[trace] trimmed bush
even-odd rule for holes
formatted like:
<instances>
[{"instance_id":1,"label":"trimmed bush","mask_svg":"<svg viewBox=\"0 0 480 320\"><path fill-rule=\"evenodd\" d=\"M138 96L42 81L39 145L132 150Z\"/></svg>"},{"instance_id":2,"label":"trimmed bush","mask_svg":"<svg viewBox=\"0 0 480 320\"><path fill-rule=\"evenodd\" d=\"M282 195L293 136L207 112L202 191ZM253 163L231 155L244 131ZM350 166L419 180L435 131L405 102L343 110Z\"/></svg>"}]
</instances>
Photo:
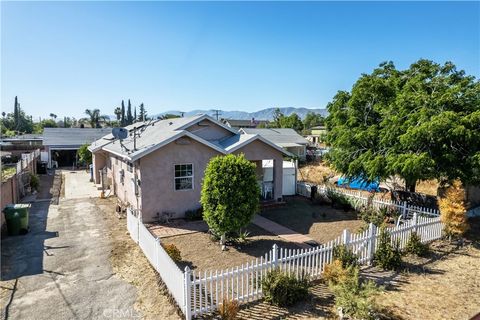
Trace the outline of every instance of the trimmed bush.
<instances>
[{"instance_id":1,"label":"trimmed bush","mask_svg":"<svg viewBox=\"0 0 480 320\"><path fill-rule=\"evenodd\" d=\"M399 268L402 262L401 255L398 240L394 247L391 243L391 236L385 227L381 227L378 241L379 241L378 247L374 257L374 263L379 266L385 270L393 270Z\"/></svg>"},{"instance_id":2,"label":"trimmed bush","mask_svg":"<svg viewBox=\"0 0 480 320\"><path fill-rule=\"evenodd\" d=\"M165 250L170 257L173 261L177 262L181 261L181 253L179 249L173 244L165 244L167 245L162 245Z\"/></svg>"},{"instance_id":3,"label":"trimmed bush","mask_svg":"<svg viewBox=\"0 0 480 320\"><path fill-rule=\"evenodd\" d=\"M335 284L331 283L330 287L334 294L335 298L335 307L342 310L343 316L353 319L377 319L378 307L375 301L376 296L380 291L373 281L360 281L358 267L352 267L351 270L342 280Z\"/></svg>"},{"instance_id":4,"label":"trimmed bush","mask_svg":"<svg viewBox=\"0 0 480 320\"><path fill-rule=\"evenodd\" d=\"M357 255L355 255L351 249L346 246L342 244L343 245L338 245L334 247L333 251L333 255L334 259L339 260L342 264L342 268L346 268L350 266L357 266L358 264L358 259Z\"/></svg>"},{"instance_id":5,"label":"trimmed bush","mask_svg":"<svg viewBox=\"0 0 480 320\"><path fill-rule=\"evenodd\" d=\"M308 297L309 291L308 292L309 283L305 276L301 279L297 279L292 275L283 274L278 268L269 272L262 281L262 288L265 300L270 303L282 307L286 307L294 305L297 302L304 300Z\"/></svg>"},{"instance_id":6,"label":"trimmed bush","mask_svg":"<svg viewBox=\"0 0 480 320\"><path fill-rule=\"evenodd\" d=\"M416 232L411 232L410 236L406 245L405 252L419 256L424 256L428 253L429 249L428 245L421 242L421 238L420 237Z\"/></svg>"},{"instance_id":7,"label":"trimmed bush","mask_svg":"<svg viewBox=\"0 0 480 320\"><path fill-rule=\"evenodd\" d=\"M227 298L223 298L222 303L220 303L218 311L221 320L233 320L237 318L237 315L239 311L239 302L235 300L231 300Z\"/></svg>"}]
</instances>

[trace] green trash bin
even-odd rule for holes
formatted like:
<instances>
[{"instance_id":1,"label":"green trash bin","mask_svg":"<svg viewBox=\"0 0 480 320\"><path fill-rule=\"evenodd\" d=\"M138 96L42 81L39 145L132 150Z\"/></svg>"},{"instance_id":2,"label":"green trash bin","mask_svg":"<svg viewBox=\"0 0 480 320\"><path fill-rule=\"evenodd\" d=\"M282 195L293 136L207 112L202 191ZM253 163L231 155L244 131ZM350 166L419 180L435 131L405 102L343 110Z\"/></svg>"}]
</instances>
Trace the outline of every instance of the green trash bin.
<instances>
[{"instance_id":1,"label":"green trash bin","mask_svg":"<svg viewBox=\"0 0 480 320\"><path fill-rule=\"evenodd\" d=\"M31 205L29 204L9 204L4 208L3 213L4 211L7 226L8 234L12 236L15 235L24 234L28 232L29 207L30 209Z\"/></svg>"}]
</instances>

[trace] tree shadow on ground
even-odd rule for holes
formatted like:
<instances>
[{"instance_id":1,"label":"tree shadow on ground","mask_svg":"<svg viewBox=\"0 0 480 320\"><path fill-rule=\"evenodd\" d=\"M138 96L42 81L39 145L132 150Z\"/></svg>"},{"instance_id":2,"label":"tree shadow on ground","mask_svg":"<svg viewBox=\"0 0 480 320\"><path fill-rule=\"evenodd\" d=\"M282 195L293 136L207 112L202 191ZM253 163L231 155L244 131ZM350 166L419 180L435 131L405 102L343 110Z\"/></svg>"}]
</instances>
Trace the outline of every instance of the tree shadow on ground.
<instances>
[{"instance_id":1,"label":"tree shadow on ground","mask_svg":"<svg viewBox=\"0 0 480 320\"><path fill-rule=\"evenodd\" d=\"M316 223L332 223L342 221L358 220L357 214L354 210L346 211L334 208L328 205L322 205L312 202L308 199L301 197L293 197L295 198L288 199L286 204L281 207L266 209L259 213L264 217L280 224L302 234L308 234L312 226Z\"/></svg>"},{"instance_id":2,"label":"tree shadow on ground","mask_svg":"<svg viewBox=\"0 0 480 320\"><path fill-rule=\"evenodd\" d=\"M241 305L240 310L237 316L237 319L267 320L294 319L316 319L321 318L336 319L335 315L332 313L334 304L333 295L325 284L319 281L315 281L310 289L310 294L307 300L298 303L290 307L286 308L278 307L270 304L262 300L252 302ZM218 319L217 315L215 314L204 318L206 319Z\"/></svg>"}]
</instances>

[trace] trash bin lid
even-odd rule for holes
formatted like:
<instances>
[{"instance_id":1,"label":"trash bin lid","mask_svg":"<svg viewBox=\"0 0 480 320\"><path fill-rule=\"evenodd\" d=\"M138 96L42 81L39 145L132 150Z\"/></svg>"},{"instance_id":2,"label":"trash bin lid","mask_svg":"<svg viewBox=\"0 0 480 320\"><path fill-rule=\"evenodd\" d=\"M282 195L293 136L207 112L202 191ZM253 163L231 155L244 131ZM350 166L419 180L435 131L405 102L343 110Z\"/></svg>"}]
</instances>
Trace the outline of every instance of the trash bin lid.
<instances>
[{"instance_id":1,"label":"trash bin lid","mask_svg":"<svg viewBox=\"0 0 480 320\"><path fill-rule=\"evenodd\" d=\"M27 208L27 209L31 207L31 204L27 204L22 203L18 204L9 204L5 206L5 209L23 209Z\"/></svg>"}]
</instances>

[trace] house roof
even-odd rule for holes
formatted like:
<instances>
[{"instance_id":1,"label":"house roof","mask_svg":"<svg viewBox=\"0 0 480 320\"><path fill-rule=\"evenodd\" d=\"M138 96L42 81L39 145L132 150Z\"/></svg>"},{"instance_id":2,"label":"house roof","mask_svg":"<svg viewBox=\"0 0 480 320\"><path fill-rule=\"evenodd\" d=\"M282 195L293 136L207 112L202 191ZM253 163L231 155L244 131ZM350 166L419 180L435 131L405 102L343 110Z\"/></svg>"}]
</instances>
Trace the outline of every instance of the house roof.
<instances>
[{"instance_id":1,"label":"house roof","mask_svg":"<svg viewBox=\"0 0 480 320\"><path fill-rule=\"evenodd\" d=\"M90 143L110 133L112 128L44 128L43 137L43 145L48 146L54 146L75 147L80 146L86 143Z\"/></svg>"},{"instance_id":2,"label":"house roof","mask_svg":"<svg viewBox=\"0 0 480 320\"><path fill-rule=\"evenodd\" d=\"M270 145L285 154L291 155L258 135L242 135L220 123L207 115L199 115L197 116L159 120L148 123L144 123L139 127L137 126L135 142L133 135L135 125L126 127L129 131L129 136L121 141L113 138L111 134L105 136L89 145L89 150L93 152L100 150L104 150L121 157L130 161L134 161L160 148L165 145L182 137L188 137L201 143L217 151L222 154L226 154L232 152L253 141L259 139ZM219 141L208 141L185 129L205 120L212 122L228 130L234 134L230 137Z\"/></svg>"},{"instance_id":3,"label":"house roof","mask_svg":"<svg viewBox=\"0 0 480 320\"><path fill-rule=\"evenodd\" d=\"M268 121L266 120L259 120L253 119L249 120L229 119L222 119L222 122L230 126L231 127L239 128L246 127L256 127L258 124L263 123L268 123Z\"/></svg>"},{"instance_id":4,"label":"house roof","mask_svg":"<svg viewBox=\"0 0 480 320\"><path fill-rule=\"evenodd\" d=\"M315 126L309 129L313 130L326 130L326 126Z\"/></svg>"},{"instance_id":5,"label":"house roof","mask_svg":"<svg viewBox=\"0 0 480 320\"><path fill-rule=\"evenodd\" d=\"M17 135L12 137L3 137L2 140L5 141L23 141L36 140L40 140L40 142L43 138L41 134L25 134L21 135Z\"/></svg>"},{"instance_id":6,"label":"house roof","mask_svg":"<svg viewBox=\"0 0 480 320\"><path fill-rule=\"evenodd\" d=\"M239 130L246 134L257 134L279 146L284 147L300 146L307 145L308 141L300 135L293 129L289 128L279 128L259 129L247 128L243 128Z\"/></svg>"}]
</instances>

